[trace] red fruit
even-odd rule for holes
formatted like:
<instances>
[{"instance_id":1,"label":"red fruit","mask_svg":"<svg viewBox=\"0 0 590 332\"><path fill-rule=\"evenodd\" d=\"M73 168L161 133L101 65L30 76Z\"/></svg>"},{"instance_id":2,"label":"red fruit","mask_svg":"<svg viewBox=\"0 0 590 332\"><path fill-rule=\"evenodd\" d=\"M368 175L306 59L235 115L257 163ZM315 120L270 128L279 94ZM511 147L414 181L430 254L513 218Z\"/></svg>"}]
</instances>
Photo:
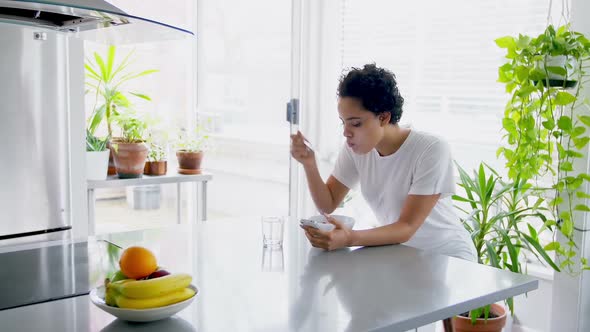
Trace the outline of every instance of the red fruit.
<instances>
[{"instance_id":1,"label":"red fruit","mask_svg":"<svg viewBox=\"0 0 590 332\"><path fill-rule=\"evenodd\" d=\"M164 270L157 270L149 275L147 279L153 279L165 276L171 274L168 271Z\"/></svg>"}]
</instances>

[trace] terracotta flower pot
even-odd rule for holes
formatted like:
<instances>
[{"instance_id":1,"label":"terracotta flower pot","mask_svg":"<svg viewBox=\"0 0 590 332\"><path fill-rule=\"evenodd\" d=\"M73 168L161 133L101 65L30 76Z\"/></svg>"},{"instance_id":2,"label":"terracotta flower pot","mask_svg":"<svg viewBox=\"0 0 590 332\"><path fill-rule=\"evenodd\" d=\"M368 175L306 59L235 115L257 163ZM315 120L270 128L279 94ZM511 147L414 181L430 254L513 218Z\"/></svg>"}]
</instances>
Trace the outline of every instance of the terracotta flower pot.
<instances>
[{"instance_id":1,"label":"terracotta flower pot","mask_svg":"<svg viewBox=\"0 0 590 332\"><path fill-rule=\"evenodd\" d=\"M150 161L146 162L144 169L144 174L149 175L159 176L164 175L167 173L167 161L163 160L164 161Z\"/></svg>"},{"instance_id":2,"label":"terracotta flower pot","mask_svg":"<svg viewBox=\"0 0 590 332\"><path fill-rule=\"evenodd\" d=\"M136 178L141 177L143 172L148 153L148 147L143 143L124 143L115 141L111 145L118 145L112 149L114 158L115 165L119 178Z\"/></svg>"},{"instance_id":3,"label":"terracotta flower pot","mask_svg":"<svg viewBox=\"0 0 590 332\"><path fill-rule=\"evenodd\" d=\"M110 152L109 153L108 166L108 170L107 174L110 175L116 175L117 173L115 164L114 159L114 149L112 146L114 143L122 141L122 137L112 137L108 142L107 140L107 145L106 145Z\"/></svg>"},{"instance_id":4,"label":"terracotta flower pot","mask_svg":"<svg viewBox=\"0 0 590 332\"><path fill-rule=\"evenodd\" d=\"M456 316L452 318L454 332L501 332L506 322L506 316L507 314L505 308L497 304L492 304L491 307L490 312L496 315L496 318L488 318L487 321L482 318L478 318L475 325L471 324L471 319L468 317L460 316Z\"/></svg>"},{"instance_id":5,"label":"terracotta flower pot","mask_svg":"<svg viewBox=\"0 0 590 332\"><path fill-rule=\"evenodd\" d=\"M112 139L107 142L107 147L110 152L109 151L108 165L108 169L107 174L110 175L116 175L116 168L114 162L113 150L111 141L115 140L113 139Z\"/></svg>"},{"instance_id":6,"label":"terracotta flower pot","mask_svg":"<svg viewBox=\"0 0 590 332\"><path fill-rule=\"evenodd\" d=\"M203 157L203 151L196 152L192 152L180 150L176 152L179 167L177 171L181 174L201 174L201 165Z\"/></svg>"}]
</instances>

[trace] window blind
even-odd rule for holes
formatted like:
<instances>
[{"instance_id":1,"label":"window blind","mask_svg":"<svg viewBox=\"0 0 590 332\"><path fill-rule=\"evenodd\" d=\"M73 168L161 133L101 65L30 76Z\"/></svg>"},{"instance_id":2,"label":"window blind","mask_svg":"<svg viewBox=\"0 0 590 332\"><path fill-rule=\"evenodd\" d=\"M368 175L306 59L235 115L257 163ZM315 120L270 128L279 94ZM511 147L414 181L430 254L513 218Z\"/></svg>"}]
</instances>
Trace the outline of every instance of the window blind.
<instances>
[{"instance_id":1,"label":"window blind","mask_svg":"<svg viewBox=\"0 0 590 332\"><path fill-rule=\"evenodd\" d=\"M505 61L502 49L498 48L494 41L498 37L520 33L536 35L542 32L546 24L549 1L527 0L505 1L468 1L464 0L424 1L342 0L340 18L340 58L343 70L373 62L394 72L397 78L402 95L406 100L402 122L410 124L417 129L440 135L451 143L456 159L467 169L475 168L482 159L497 168L502 168L503 160L496 160L495 153L501 142L501 120L505 104L509 97L504 90L504 85L497 82L498 67Z\"/></svg>"}]
</instances>

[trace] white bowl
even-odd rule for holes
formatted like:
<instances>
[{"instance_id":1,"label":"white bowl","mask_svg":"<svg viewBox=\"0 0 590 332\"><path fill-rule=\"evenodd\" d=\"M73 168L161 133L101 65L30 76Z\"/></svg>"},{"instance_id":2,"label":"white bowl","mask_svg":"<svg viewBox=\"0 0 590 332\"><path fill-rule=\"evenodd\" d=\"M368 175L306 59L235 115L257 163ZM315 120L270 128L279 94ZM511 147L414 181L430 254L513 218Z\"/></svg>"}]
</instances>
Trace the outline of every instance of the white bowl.
<instances>
[{"instance_id":1,"label":"white bowl","mask_svg":"<svg viewBox=\"0 0 590 332\"><path fill-rule=\"evenodd\" d=\"M349 216L337 215L333 214L335 215L329 215L338 221L340 221L346 227L352 229L355 223L355 219ZM326 218L322 215L316 215L309 218L308 219L316 221L316 222L325 223L327 222Z\"/></svg>"},{"instance_id":2,"label":"white bowl","mask_svg":"<svg viewBox=\"0 0 590 332\"><path fill-rule=\"evenodd\" d=\"M105 303L104 298L105 290L104 286L100 286L91 290L90 295L90 299L96 306L105 311L122 320L136 322L147 322L159 320L170 317L190 305L196 296L198 292L197 288L193 285L188 286L195 291L195 295L188 299L177 303L162 307L147 309L128 309L109 306Z\"/></svg>"}]
</instances>

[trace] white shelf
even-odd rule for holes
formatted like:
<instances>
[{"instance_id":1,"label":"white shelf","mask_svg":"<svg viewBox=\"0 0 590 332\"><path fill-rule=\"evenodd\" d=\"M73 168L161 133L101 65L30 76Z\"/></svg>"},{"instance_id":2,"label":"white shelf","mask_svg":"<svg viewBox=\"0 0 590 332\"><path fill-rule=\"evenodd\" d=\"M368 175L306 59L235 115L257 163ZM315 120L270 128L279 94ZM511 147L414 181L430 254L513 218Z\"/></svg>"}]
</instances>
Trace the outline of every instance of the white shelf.
<instances>
[{"instance_id":1,"label":"white shelf","mask_svg":"<svg viewBox=\"0 0 590 332\"><path fill-rule=\"evenodd\" d=\"M122 187L140 185L148 185L172 183L193 182L206 182L212 180L212 175L208 173L205 173L193 175L187 175L175 173L173 174L168 174L160 176L150 176L144 175L140 178L121 179L116 176L110 176L105 180L87 180L88 189Z\"/></svg>"}]
</instances>

